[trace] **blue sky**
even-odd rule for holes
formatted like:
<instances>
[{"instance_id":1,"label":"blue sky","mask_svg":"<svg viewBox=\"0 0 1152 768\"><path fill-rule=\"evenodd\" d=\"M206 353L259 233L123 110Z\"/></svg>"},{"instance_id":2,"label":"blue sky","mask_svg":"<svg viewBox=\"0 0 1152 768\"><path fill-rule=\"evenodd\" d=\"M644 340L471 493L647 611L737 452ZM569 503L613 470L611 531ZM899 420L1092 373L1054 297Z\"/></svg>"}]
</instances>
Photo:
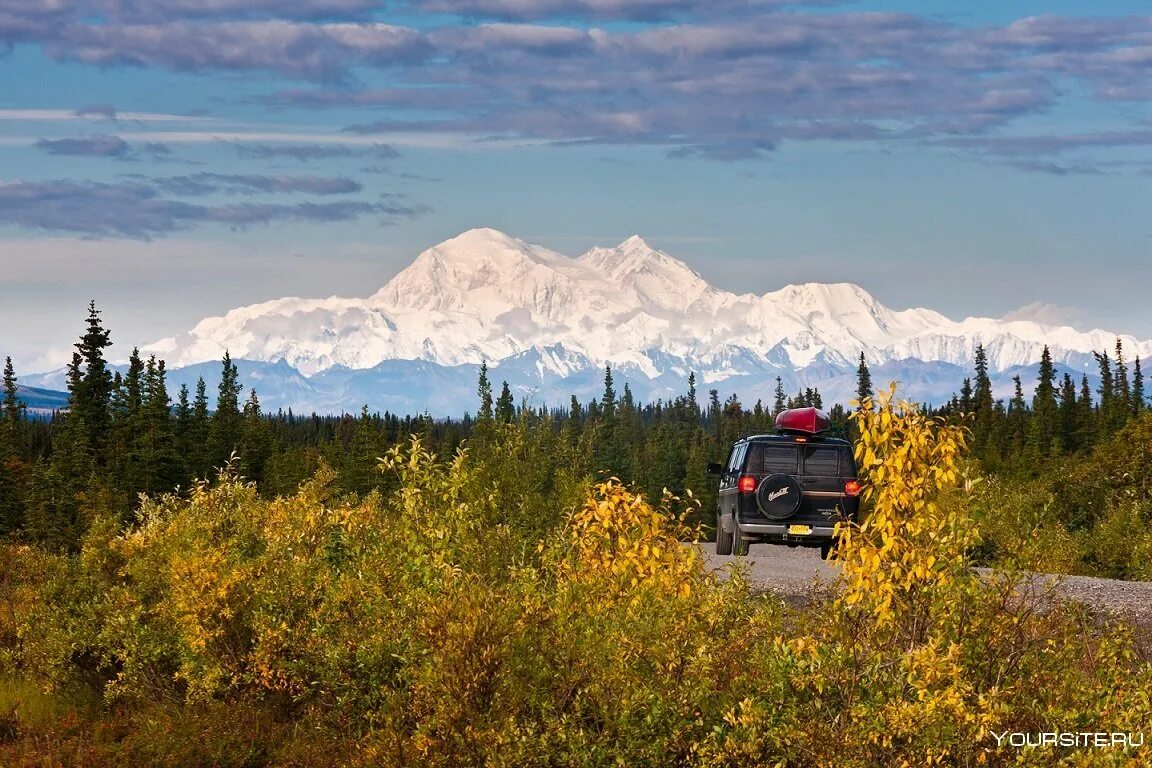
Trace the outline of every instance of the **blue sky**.
<instances>
[{"instance_id":1,"label":"blue sky","mask_svg":"<svg viewBox=\"0 0 1152 768\"><path fill-rule=\"evenodd\" d=\"M327 0L4 0L0 12L0 348L28 372L62 362L91 297L102 307L121 349L185 329L204 315L282 295L367 295L424 249L469 227L490 226L573 255L639 233L727 290L765 292L792 281L855 281L892 307L927 306L954 316L1014 313L1152 337L1148 284L1152 274L1152 2L784 2L777 0Z\"/></svg>"}]
</instances>

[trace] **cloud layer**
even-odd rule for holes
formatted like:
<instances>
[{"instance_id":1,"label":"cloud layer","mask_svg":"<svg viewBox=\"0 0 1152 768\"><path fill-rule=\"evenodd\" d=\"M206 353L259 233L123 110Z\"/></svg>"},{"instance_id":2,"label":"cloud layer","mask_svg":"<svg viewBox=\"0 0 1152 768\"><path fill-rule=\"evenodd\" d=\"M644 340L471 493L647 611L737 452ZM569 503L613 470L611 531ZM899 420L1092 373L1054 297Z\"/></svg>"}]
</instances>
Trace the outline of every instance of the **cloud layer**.
<instances>
[{"instance_id":1,"label":"cloud layer","mask_svg":"<svg viewBox=\"0 0 1152 768\"><path fill-rule=\"evenodd\" d=\"M107 68L142 68L207 75L234 74L269 83L265 94L243 99L279 112L340 111L345 136L380 137L378 145L237 143L238 158L255 161L393 160L389 134L446 134L481 143L495 139L567 146L597 144L653 147L672 159L741 162L763 159L795 142L865 142L885 146L916 145L1030 172L1063 176L1145 172L1138 155L1152 147L1152 126L1141 111L1152 97L1152 17L1035 16L999 25L966 25L938 16L860 10L859 6L820 0L304 0L288 3L259 0L8 0L0 6L0 47L34 46L52 59ZM361 191L355 179L296 179L259 174L247 178L204 175L135 182L158 196L275 193L348 194ZM133 160L164 155L167 147L100 135L42 138L34 146L50 155ZM1072 99L1092 101L1097 112L1109 111L1112 128L1071 134L1030 130ZM116 108L98 105L78 108L76 117L118 120ZM225 215L213 208L176 219L183 222ZM98 194L137 194L122 184ZM1136 158L1128 165L1110 154L1122 151ZM147 237L166 230L144 227Z\"/></svg>"},{"instance_id":2,"label":"cloud layer","mask_svg":"<svg viewBox=\"0 0 1152 768\"><path fill-rule=\"evenodd\" d=\"M269 185L273 191L316 191L312 186L316 179L299 179L294 183L250 177L199 174L203 178L180 177L147 181L133 180L116 183L71 181L67 180L0 182L0 224L36 230L77 233L88 236L145 239L162 236L204 224L220 224L236 229L281 221L292 222L326 223L347 221L373 215L383 223L421 214L428 209L409 203L401 196L389 195L375 201L303 202L290 204L271 202L210 205L175 199L172 194L199 195L217 191L252 191L253 187Z\"/></svg>"}]
</instances>

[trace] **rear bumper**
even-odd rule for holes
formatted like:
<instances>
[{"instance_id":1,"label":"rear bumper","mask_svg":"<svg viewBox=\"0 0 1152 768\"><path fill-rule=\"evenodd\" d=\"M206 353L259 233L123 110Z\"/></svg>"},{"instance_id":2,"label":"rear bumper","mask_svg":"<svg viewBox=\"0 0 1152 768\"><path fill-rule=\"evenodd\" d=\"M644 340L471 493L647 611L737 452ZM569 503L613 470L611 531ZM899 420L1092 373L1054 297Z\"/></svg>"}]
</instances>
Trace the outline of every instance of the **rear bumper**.
<instances>
[{"instance_id":1,"label":"rear bumper","mask_svg":"<svg viewBox=\"0 0 1152 768\"><path fill-rule=\"evenodd\" d=\"M807 525L812 529L810 534L788 534L789 524L786 520L780 523L739 523L738 527L741 533L767 537L780 540L801 542L808 541L830 540L834 538L834 526L816 525L808 523L794 523L798 525Z\"/></svg>"}]
</instances>

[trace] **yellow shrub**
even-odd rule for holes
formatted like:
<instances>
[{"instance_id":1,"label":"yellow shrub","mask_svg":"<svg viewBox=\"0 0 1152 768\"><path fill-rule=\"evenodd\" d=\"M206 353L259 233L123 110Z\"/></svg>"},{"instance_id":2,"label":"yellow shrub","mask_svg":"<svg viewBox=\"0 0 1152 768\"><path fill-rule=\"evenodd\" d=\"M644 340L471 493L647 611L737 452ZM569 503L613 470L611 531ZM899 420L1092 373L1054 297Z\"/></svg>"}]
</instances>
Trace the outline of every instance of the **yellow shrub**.
<instances>
[{"instance_id":1,"label":"yellow shrub","mask_svg":"<svg viewBox=\"0 0 1152 768\"><path fill-rule=\"evenodd\" d=\"M655 508L641 496L631 493L614 478L594 487L585 505L571 517L566 530L569 543L573 551L577 576L606 577L624 590L643 585L667 589L686 598L703 574L702 561L698 549L684 546L684 541L698 541L698 532L685 526L682 521L691 509L677 519ZM664 499L665 510L675 500L670 496Z\"/></svg>"}]
</instances>

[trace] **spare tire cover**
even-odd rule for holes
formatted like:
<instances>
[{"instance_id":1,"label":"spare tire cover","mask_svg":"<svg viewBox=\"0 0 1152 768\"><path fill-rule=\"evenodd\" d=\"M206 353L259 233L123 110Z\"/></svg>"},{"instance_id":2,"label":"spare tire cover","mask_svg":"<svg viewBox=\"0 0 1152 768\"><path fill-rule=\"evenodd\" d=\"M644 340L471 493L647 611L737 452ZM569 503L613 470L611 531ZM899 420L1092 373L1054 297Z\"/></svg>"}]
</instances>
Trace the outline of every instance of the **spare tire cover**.
<instances>
[{"instance_id":1,"label":"spare tire cover","mask_svg":"<svg viewBox=\"0 0 1152 768\"><path fill-rule=\"evenodd\" d=\"M794 477L784 474L774 474L763 479L757 488L756 497L757 503L762 513L769 519L780 520L792 516L799 508L801 500L801 486Z\"/></svg>"}]
</instances>

